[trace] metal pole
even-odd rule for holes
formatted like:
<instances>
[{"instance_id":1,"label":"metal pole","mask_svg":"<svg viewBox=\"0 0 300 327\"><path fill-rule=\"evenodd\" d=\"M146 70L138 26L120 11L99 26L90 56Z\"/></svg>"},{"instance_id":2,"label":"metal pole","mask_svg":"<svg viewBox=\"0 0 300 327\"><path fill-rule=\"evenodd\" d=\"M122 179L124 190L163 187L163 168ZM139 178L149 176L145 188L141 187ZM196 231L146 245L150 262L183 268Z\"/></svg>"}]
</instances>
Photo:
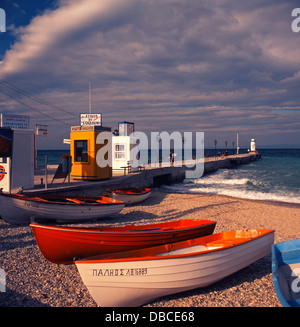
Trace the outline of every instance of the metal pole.
<instances>
[{"instance_id":1,"label":"metal pole","mask_svg":"<svg viewBox=\"0 0 300 327\"><path fill-rule=\"evenodd\" d=\"M37 170L38 168L37 153L37 132L36 134L37 130L37 125L35 125L34 136L34 169Z\"/></svg>"},{"instance_id":2,"label":"metal pole","mask_svg":"<svg viewBox=\"0 0 300 327\"><path fill-rule=\"evenodd\" d=\"M71 166L72 165L71 161L71 157L72 156L68 157L68 184L70 184L70 180Z\"/></svg>"},{"instance_id":3,"label":"metal pole","mask_svg":"<svg viewBox=\"0 0 300 327\"><path fill-rule=\"evenodd\" d=\"M48 176L47 171L47 155L45 155L45 188L46 190L48 185L47 180L48 177L47 174Z\"/></svg>"},{"instance_id":4,"label":"metal pole","mask_svg":"<svg viewBox=\"0 0 300 327\"><path fill-rule=\"evenodd\" d=\"M89 111L90 115L92 111L91 102L91 84L89 81Z\"/></svg>"}]
</instances>

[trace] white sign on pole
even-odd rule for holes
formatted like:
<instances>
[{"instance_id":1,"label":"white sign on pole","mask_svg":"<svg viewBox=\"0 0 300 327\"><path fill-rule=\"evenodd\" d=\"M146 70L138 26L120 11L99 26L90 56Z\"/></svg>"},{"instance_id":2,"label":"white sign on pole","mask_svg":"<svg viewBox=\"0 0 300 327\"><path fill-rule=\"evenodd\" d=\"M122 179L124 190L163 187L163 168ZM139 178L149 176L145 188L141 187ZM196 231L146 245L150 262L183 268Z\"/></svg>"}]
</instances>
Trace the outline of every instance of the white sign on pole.
<instances>
[{"instance_id":1,"label":"white sign on pole","mask_svg":"<svg viewBox=\"0 0 300 327\"><path fill-rule=\"evenodd\" d=\"M102 115L100 114L82 114L80 115L81 121L81 126L102 126Z\"/></svg>"},{"instance_id":2,"label":"white sign on pole","mask_svg":"<svg viewBox=\"0 0 300 327\"><path fill-rule=\"evenodd\" d=\"M18 129L29 129L29 116L22 115L8 114L1 113L1 123L0 127L6 127Z\"/></svg>"},{"instance_id":3,"label":"white sign on pole","mask_svg":"<svg viewBox=\"0 0 300 327\"><path fill-rule=\"evenodd\" d=\"M41 136L47 136L48 134L48 125L44 125L36 124L36 135Z\"/></svg>"}]
</instances>

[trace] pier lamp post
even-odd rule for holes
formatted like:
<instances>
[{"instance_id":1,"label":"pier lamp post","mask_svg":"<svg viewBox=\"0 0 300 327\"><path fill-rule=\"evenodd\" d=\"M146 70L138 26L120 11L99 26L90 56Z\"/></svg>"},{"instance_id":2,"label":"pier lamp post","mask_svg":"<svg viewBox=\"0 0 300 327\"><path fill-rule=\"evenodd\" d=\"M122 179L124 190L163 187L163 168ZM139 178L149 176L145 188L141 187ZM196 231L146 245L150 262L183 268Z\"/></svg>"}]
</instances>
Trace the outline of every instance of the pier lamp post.
<instances>
[{"instance_id":1,"label":"pier lamp post","mask_svg":"<svg viewBox=\"0 0 300 327\"><path fill-rule=\"evenodd\" d=\"M184 145L186 141L186 139L183 135L182 140L182 160L181 158L182 162L182 166L185 161L185 158Z\"/></svg>"},{"instance_id":2,"label":"pier lamp post","mask_svg":"<svg viewBox=\"0 0 300 327\"><path fill-rule=\"evenodd\" d=\"M162 164L162 162L160 160L160 148L162 141L161 137L159 136L161 135L157 135L155 139L156 139L156 141L158 144L158 148L157 161L160 168Z\"/></svg>"},{"instance_id":3,"label":"pier lamp post","mask_svg":"<svg viewBox=\"0 0 300 327\"><path fill-rule=\"evenodd\" d=\"M234 141L232 142L233 150L233 156L234 154Z\"/></svg>"}]
</instances>

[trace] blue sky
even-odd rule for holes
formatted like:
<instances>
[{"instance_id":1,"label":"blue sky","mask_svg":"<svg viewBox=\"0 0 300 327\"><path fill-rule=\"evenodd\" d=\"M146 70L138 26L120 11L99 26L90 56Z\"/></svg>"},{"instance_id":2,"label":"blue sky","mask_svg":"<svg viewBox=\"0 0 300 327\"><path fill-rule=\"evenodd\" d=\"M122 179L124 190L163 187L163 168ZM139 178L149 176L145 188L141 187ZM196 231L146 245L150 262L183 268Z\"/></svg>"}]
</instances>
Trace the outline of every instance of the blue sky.
<instances>
[{"instance_id":1,"label":"blue sky","mask_svg":"<svg viewBox=\"0 0 300 327\"><path fill-rule=\"evenodd\" d=\"M49 125L49 135L38 140L38 148L63 148L62 139L69 138L70 126L79 124L79 113L85 113L89 110L88 87L92 84L92 112L103 114L103 124L114 129L119 121L135 121L136 130L148 132L155 131L197 131L205 133L205 147L214 147L214 140L218 139L218 145L235 141L238 132L241 146L249 147L251 137L255 138L258 145L300 145L300 94L299 90L300 74L300 34L292 31L292 10L300 6L299 1L253 0L246 3L238 0L28 0L0 0L0 7L6 11L6 33L0 33L0 112L30 115L31 127L37 123Z\"/></svg>"}]
</instances>

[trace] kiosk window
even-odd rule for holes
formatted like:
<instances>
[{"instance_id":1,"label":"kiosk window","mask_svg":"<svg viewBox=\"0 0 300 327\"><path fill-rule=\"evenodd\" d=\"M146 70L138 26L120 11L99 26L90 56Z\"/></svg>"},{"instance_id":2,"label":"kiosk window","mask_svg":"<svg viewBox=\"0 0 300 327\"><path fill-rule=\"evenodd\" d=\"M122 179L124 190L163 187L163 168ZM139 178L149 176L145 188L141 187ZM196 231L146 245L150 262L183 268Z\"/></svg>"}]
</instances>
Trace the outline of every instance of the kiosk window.
<instances>
[{"instance_id":1,"label":"kiosk window","mask_svg":"<svg viewBox=\"0 0 300 327\"><path fill-rule=\"evenodd\" d=\"M123 144L116 144L115 147L115 158L118 159L125 159L125 145Z\"/></svg>"},{"instance_id":2,"label":"kiosk window","mask_svg":"<svg viewBox=\"0 0 300 327\"><path fill-rule=\"evenodd\" d=\"M86 140L78 140L76 141L75 142L75 161L78 162L88 162L88 141Z\"/></svg>"}]
</instances>

